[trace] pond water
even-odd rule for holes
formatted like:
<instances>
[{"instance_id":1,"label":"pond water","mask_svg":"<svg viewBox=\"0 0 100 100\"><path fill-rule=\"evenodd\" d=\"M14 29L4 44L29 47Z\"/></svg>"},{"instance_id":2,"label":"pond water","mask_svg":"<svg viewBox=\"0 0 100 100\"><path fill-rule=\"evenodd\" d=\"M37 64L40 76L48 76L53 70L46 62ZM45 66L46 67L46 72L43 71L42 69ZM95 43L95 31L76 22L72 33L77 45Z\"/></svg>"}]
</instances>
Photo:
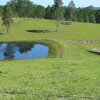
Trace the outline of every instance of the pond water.
<instances>
[{"instance_id":1,"label":"pond water","mask_svg":"<svg viewBox=\"0 0 100 100\"><path fill-rule=\"evenodd\" d=\"M49 51L49 47L45 45L41 44L33 43L29 43L25 42L27 43L0 43L0 60L8 60L23 59L31 59L40 58L44 58L48 57Z\"/></svg>"}]
</instances>

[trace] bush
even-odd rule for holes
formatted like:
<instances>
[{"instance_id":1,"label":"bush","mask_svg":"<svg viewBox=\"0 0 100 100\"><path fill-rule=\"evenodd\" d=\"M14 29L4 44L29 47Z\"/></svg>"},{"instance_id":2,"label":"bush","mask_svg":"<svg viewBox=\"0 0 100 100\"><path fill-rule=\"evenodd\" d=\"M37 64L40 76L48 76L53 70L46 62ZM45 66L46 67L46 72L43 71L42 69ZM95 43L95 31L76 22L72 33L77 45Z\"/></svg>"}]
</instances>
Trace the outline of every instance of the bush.
<instances>
[{"instance_id":1,"label":"bush","mask_svg":"<svg viewBox=\"0 0 100 100\"><path fill-rule=\"evenodd\" d=\"M71 21L69 21L63 20L65 21L60 21L60 23L65 25L69 25L73 22Z\"/></svg>"}]
</instances>

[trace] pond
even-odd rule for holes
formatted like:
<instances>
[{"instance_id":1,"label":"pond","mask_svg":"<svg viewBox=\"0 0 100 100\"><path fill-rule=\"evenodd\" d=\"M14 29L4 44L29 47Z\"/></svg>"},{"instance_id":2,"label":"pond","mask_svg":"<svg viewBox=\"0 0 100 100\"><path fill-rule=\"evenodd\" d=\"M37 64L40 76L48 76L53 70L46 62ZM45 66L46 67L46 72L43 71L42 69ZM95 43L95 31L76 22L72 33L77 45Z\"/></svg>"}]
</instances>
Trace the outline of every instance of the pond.
<instances>
[{"instance_id":1,"label":"pond","mask_svg":"<svg viewBox=\"0 0 100 100\"><path fill-rule=\"evenodd\" d=\"M19 43L0 43L0 60L9 60L24 59L33 59L40 58L44 58L48 57L49 53L49 47L45 45L37 43L29 42L31 43L26 42L23 42Z\"/></svg>"}]
</instances>

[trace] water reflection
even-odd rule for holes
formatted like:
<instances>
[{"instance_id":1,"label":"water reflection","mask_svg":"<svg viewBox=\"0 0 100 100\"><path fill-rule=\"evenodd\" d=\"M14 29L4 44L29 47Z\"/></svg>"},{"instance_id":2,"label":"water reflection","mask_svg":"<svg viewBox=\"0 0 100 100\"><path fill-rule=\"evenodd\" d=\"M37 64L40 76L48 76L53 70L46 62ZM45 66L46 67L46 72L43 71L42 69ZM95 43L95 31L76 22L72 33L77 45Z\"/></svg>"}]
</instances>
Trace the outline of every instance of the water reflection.
<instances>
[{"instance_id":1,"label":"water reflection","mask_svg":"<svg viewBox=\"0 0 100 100\"><path fill-rule=\"evenodd\" d=\"M49 48L45 45L32 43L0 43L0 60L4 60L19 59L30 59L39 58L43 58L48 57Z\"/></svg>"},{"instance_id":2,"label":"water reflection","mask_svg":"<svg viewBox=\"0 0 100 100\"><path fill-rule=\"evenodd\" d=\"M34 46L36 44L30 43L24 43L23 45L21 44L17 44L15 45L19 47L19 52L22 53L27 53L28 51L32 51L31 50Z\"/></svg>"},{"instance_id":3,"label":"water reflection","mask_svg":"<svg viewBox=\"0 0 100 100\"><path fill-rule=\"evenodd\" d=\"M10 43L6 45L4 51L3 56L4 54L5 59L13 59L14 57L14 47L13 49L14 45L11 43Z\"/></svg>"}]
</instances>

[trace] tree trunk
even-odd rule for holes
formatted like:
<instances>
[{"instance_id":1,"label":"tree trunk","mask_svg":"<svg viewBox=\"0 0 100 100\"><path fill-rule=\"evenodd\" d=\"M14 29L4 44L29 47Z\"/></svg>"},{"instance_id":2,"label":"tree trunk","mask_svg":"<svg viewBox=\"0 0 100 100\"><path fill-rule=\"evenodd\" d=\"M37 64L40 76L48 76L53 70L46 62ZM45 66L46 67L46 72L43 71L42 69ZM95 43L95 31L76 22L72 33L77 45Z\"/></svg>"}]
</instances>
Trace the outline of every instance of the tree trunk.
<instances>
[{"instance_id":1,"label":"tree trunk","mask_svg":"<svg viewBox=\"0 0 100 100\"><path fill-rule=\"evenodd\" d=\"M7 34L9 34L9 26L7 26Z\"/></svg>"},{"instance_id":2,"label":"tree trunk","mask_svg":"<svg viewBox=\"0 0 100 100\"><path fill-rule=\"evenodd\" d=\"M59 32L59 21L57 19L57 30L55 31Z\"/></svg>"}]
</instances>

